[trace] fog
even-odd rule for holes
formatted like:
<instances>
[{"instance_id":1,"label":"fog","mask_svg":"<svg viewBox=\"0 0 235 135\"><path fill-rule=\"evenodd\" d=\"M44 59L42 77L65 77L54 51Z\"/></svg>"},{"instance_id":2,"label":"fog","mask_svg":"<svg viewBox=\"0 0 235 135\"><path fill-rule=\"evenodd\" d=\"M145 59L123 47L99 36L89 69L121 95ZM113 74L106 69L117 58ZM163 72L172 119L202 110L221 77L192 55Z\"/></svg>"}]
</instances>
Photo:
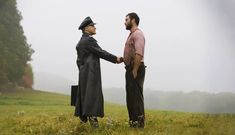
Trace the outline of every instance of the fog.
<instances>
[{"instance_id":1,"label":"fog","mask_svg":"<svg viewBox=\"0 0 235 135\"><path fill-rule=\"evenodd\" d=\"M137 1L131 0L127 1L121 0L117 1L99 0L101 1L59 0L18 0L18 8L24 18L21 22L28 42L36 52L33 55L31 63L35 73L44 73L53 74L70 81L72 84L76 84L78 79L78 70L76 64L76 52L75 47L81 36L81 31L78 30L78 26L86 16L90 16L96 24L97 32L95 37L102 48L118 56L122 56L125 42L129 32L125 29L124 20L127 13L132 12L136 12L140 18L140 29L144 32L146 40L145 51L145 63L147 67L144 87L155 90L170 91L193 91L220 92L224 91L235 92L235 43L235 0L176 0L159 0ZM125 73L124 64L114 64L101 60L102 78L102 85L106 88L114 87L125 88ZM38 74L34 78L37 80ZM35 86L37 86L37 81L35 81ZM40 81L45 81L46 79Z\"/></svg>"}]
</instances>

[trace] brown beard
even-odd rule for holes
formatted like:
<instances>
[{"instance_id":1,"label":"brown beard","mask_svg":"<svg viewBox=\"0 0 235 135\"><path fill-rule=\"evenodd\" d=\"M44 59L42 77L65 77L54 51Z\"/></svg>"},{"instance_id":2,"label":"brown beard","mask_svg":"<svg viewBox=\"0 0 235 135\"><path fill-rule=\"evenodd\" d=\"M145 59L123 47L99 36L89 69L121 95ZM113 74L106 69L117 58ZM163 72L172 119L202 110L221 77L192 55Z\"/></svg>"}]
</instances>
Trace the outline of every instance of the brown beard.
<instances>
[{"instance_id":1,"label":"brown beard","mask_svg":"<svg viewBox=\"0 0 235 135\"><path fill-rule=\"evenodd\" d=\"M132 26L132 24L130 23L126 26L126 30L131 30Z\"/></svg>"}]
</instances>

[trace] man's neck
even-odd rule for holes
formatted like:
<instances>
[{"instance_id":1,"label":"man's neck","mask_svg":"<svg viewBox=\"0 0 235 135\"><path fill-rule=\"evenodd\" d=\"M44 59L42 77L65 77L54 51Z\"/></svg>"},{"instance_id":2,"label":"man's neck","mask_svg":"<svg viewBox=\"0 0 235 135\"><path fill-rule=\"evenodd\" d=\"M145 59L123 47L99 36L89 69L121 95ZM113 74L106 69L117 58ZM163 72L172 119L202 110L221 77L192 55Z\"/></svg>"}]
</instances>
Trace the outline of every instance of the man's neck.
<instances>
[{"instance_id":1,"label":"man's neck","mask_svg":"<svg viewBox=\"0 0 235 135\"><path fill-rule=\"evenodd\" d=\"M139 26L133 26L130 31L132 33L139 28L137 27Z\"/></svg>"}]
</instances>

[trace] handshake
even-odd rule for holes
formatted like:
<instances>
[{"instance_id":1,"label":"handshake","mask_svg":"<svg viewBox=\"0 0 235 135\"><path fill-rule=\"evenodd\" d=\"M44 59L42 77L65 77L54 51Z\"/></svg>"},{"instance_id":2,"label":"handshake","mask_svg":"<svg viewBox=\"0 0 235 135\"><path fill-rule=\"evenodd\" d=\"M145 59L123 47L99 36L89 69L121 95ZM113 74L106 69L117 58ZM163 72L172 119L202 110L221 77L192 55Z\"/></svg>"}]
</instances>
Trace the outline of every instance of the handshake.
<instances>
[{"instance_id":1,"label":"handshake","mask_svg":"<svg viewBox=\"0 0 235 135\"><path fill-rule=\"evenodd\" d=\"M117 62L115 63L119 64L123 62L124 61L123 57L117 57Z\"/></svg>"}]
</instances>

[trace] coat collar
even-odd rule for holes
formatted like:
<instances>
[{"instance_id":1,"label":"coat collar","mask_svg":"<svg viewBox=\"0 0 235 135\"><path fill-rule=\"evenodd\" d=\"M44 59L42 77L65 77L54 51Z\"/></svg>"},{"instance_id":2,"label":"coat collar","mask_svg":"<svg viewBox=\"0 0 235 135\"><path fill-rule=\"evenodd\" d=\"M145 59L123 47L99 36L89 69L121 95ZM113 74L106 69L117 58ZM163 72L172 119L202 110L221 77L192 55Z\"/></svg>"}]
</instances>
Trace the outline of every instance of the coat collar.
<instances>
[{"instance_id":1,"label":"coat collar","mask_svg":"<svg viewBox=\"0 0 235 135\"><path fill-rule=\"evenodd\" d=\"M82 36L83 37L90 37L91 38L97 42L96 39L93 38L93 36L88 34L89 33L84 32Z\"/></svg>"},{"instance_id":2,"label":"coat collar","mask_svg":"<svg viewBox=\"0 0 235 135\"><path fill-rule=\"evenodd\" d=\"M89 34L85 32L84 32L82 36L89 37Z\"/></svg>"},{"instance_id":3,"label":"coat collar","mask_svg":"<svg viewBox=\"0 0 235 135\"><path fill-rule=\"evenodd\" d=\"M88 37L92 37L94 36L87 34L89 33L84 32L82 36Z\"/></svg>"}]
</instances>

